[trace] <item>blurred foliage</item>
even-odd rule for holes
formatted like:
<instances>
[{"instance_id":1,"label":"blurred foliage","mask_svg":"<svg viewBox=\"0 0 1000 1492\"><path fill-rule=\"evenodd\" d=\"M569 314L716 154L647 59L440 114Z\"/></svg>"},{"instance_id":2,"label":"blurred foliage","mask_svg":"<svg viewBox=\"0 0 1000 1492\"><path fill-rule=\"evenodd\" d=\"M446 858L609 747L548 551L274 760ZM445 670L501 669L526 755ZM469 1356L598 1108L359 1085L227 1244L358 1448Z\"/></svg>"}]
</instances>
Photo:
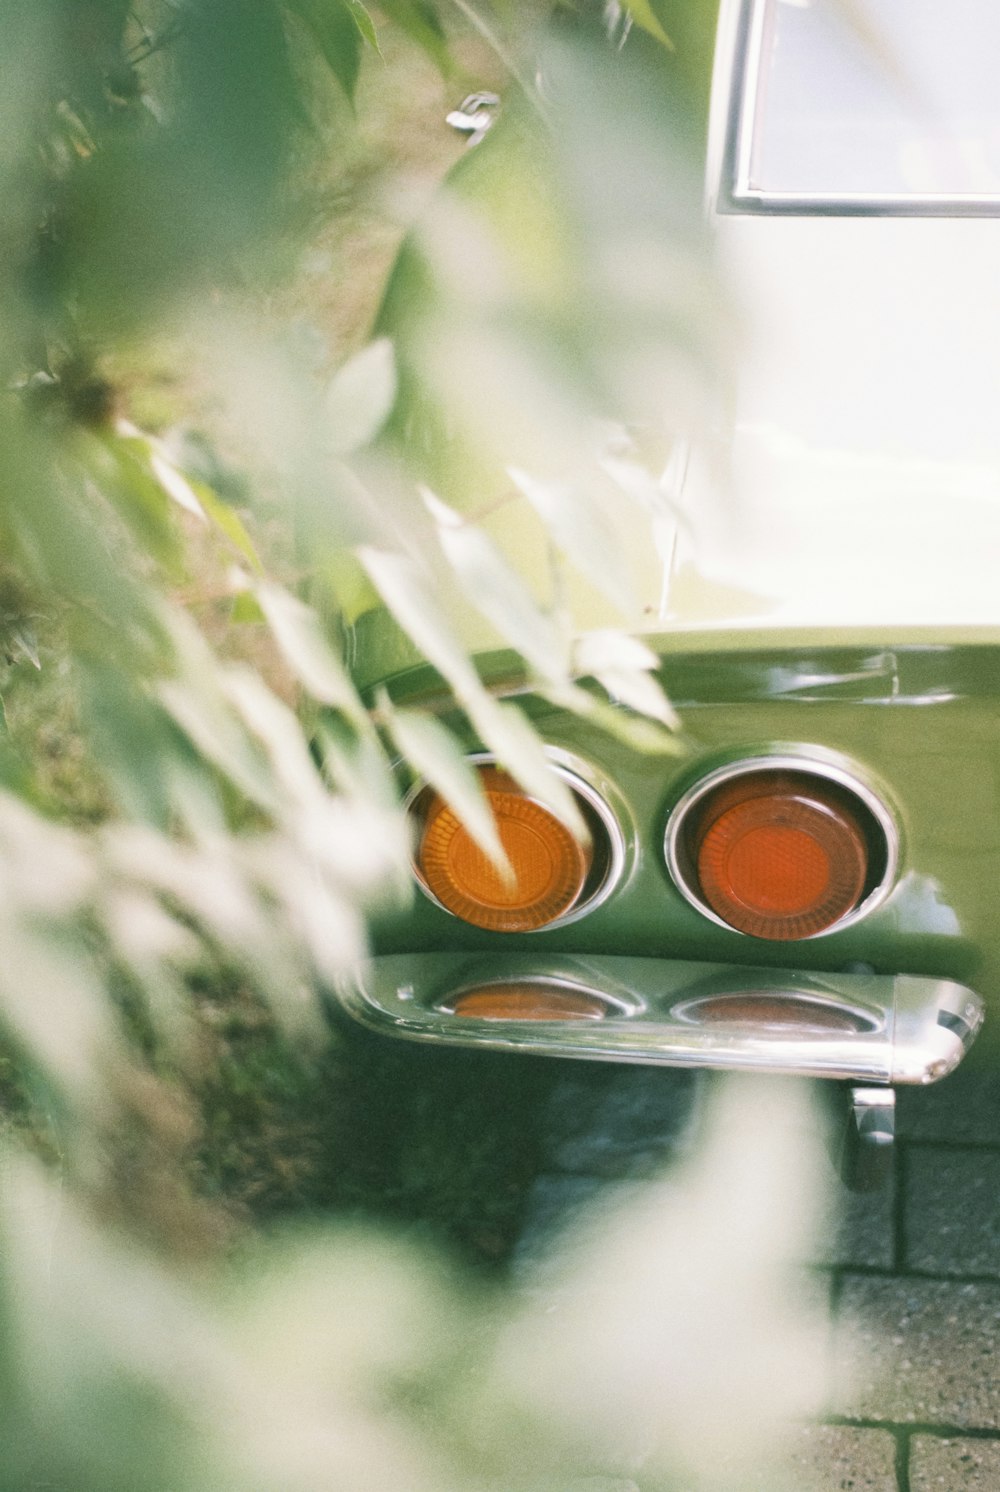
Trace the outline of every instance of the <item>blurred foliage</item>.
<instances>
[{"instance_id":1,"label":"blurred foliage","mask_svg":"<svg viewBox=\"0 0 1000 1492\"><path fill-rule=\"evenodd\" d=\"M664 563L677 527L670 458L707 418L724 380L727 317L704 237L694 159L714 15L712 5L556 6L413 0L156 0L0 0L0 692L1 1088L8 1117L0 1306L0 1488L452 1488L668 1488L719 1426L697 1415L719 1371L728 1321L694 1321L661 1357L679 1299L682 1232L644 1212L580 1254L568 1317L546 1327L526 1299L480 1294L384 1236L333 1230L261 1251L242 1224L299 1207L298 1172L323 1135L299 1122L329 1078L329 1030L318 998L364 955L366 914L410 886L397 757L450 798L488 850L494 832L456 734L381 695L362 699L346 666L359 614L381 603L450 687L474 737L568 822L575 812L523 710L484 689L466 641L470 618L520 655L532 689L652 752L675 749L674 720L646 647L621 629L635 620L635 551ZM330 161L348 160L388 52L410 47L463 87L473 51L505 92L505 122L461 167L400 260L373 340L339 368L314 328L284 314L329 200ZM760 1218L759 1252L710 1261L753 1298L774 1302L784 1251ZM753 1238L753 1199L694 1195L688 1221ZM755 1317L734 1368L764 1349L782 1360L796 1409L797 1342ZM730 1443L737 1450L775 1420L750 1396ZM640 1332L636 1353L610 1351L617 1312ZM598 1263L610 1251L635 1262L612 1278ZM323 1200L351 1202L350 1168ZM654 1262L666 1236L676 1254L666 1273ZM262 1185L251 1157L267 1152L270 1179ZM728 1485L710 1464L697 1485Z\"/></svg>"}]
</instances>

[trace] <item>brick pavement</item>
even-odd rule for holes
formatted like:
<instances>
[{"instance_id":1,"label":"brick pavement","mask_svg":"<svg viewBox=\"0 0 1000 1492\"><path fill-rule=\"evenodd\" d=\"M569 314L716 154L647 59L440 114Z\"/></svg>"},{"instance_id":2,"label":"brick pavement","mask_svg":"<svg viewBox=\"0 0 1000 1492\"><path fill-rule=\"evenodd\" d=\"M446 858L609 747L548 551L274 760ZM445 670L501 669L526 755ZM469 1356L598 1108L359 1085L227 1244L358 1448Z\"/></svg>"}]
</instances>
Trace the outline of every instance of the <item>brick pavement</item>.
<instances>
[{"instance_id":1,"label":"brick pavement","mask_svg":"<svg viewBox=\"0 0 1000 1492\"><path fill-rule=\"evenodd\" d=\"M884 1191L859 1197L842 1190L839 1229L828 1238L815 1269L830 1285L831 1344L829 1393L825 1423L804 1427L790 1450L782 1486L797 1492L956 1492L967 1487L1000 1492L1000 1077L962 1070L935 1088L901 1093L893 1174ZM563 1220L598 1194L632 1190L660 1164L666 1151L684 1148L692 1107L685 1073L665 1085L658 1070L619 1071L599 1085L586 1073L570 1074L553 1090L542 1165L518 1251L530 1261L554 1219ZM732 1492L758 1492L735 1477Z\"/></svg>"},{"instance_id":2,"label":"brick pavement","mask_svg":"<svg viewBox=\"0 0 1000 1492\"><path fill-rule=\"evenodd\" d=\"M929 1090L901 1091L893 1175L884 1192L857 1197L842 1191L839 1228L830 1232L813 1270L830 1298L830 1377L825 1423L803 1427L791 1448L781 1492L956 1492L967 1487L1000 1492L1000 1076L966 1067ZM367 1118L337 1155L355 1165L353 1194L382 1201L394 1219L413 1217L423 1231L429 1222L474 1257L530 1269L555 1227L592 1201L626 1200L660 1172L671 1154L685 1154L698 1134L700 1074L413 1047L355 1034L352 1070ZM737 1475L725 1492L780 1492L773 1483L758 1489Z\"/></svg>"},{"instance_id":3,"label":"brick pavement","mask_svg":"<svg viewBox=\"0 0 1000 1492\"><path fill-rule=\"evenodd\" d=\"M872 1212L860 1228L847 1221L834 1271L832 1418L857 1432L857 1448L864 1459L869 1443L890 1433L896 1445L895 1488L900 1492L956 1492L967 1487L1000 1492L1000 1077L966 1068L930 1090L901 1092L893 1183L875 1222ZM824 1488L851 1487L851 1480L838 1481L832 1467ZM861 1477L863 1459L851 1473Z\"/></svg>"}]
</instances>

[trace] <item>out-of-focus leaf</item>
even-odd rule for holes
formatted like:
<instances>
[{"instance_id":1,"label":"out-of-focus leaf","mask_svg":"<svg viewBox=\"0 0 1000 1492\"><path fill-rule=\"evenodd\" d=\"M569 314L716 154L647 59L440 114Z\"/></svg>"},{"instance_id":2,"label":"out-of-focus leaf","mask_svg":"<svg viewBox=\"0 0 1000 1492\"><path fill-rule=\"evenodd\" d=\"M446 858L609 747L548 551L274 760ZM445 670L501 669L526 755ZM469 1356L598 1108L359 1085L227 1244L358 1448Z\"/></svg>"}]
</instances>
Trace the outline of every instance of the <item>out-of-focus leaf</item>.
<instances>
[{"instance_id":1,"label":"out-of-focus leaf","mask_svg":"<svg viewBox=\"0 0 1000 1492\"><path fill-rule=\"evenodd\" d=\"M678 729L679 722L657 681L645 672L625 669L608 668L595 673L595 677L612 699L642 714L660 722L669 729Z\"/></svg>"},{"instance_id":2,"label":"out-of-focus leaf","mask_svg":"<svg viewBox=\"0 0 1000 1492\"><path fill-rule=\"evenodd\" d=\"M255 594L281 652L302 683L315 699L340 711L357 727L363 730L369 725L366 711L347 673L328 642L316 613L297 598L275 583L266 581L258 586Z\"/></svg>"},{"instance_id":3,"label":"out-of-focus leaf","mask_svg":"<svg viewBox=\"0 0 1000 1492\"><path fill-rule=\"evenodd\" d=\"M205 514L214 526L224 535L258 575L263 574L263 565L251 538L239 515L232 506L223 500L204 482L192 482L192 488Z\"/></svg>"},{"instance_id":4,"label":"out-of-focus leaf","mask_svg":"<svg viewBox=\"0 0 1000 1492\"><path fill-rule=\"evenodd\" d=\"M246 725L262 744L270 761L271 775L290 803L301 809L321 811L326 807L328 796L311 755L303 732L295 715L270 691L256 672L244 665L227 669L222 681L225 692Z\"/></svg>"},{"instance_id":5,"label":"out-of-focus leaf","mask_svg":"<svg viewBox=\"0 0 1000 1492\"><path fill-rule=\"evenodd\" d=\"M568 711L589 722L613 739L619 740L631 749L647 755L679 755L687 749L685 742L676 732L641 714L635 714L584 688L572 684L554 689L540 688L539 693L557 707Z\"/></svg>"},{"instance_id":6,"label":"out-of-focus leaf","mask_svg":"<svg viewBox=\"0 0 1000 1492\"><path fill-rule=\"evenodd\" d=\"M601 462L602 468L623 492L635 502L643 512L655 519L671 520L676 523L683 515L672 495L683 480L684 454L671 457L671 467L663 481L658 481L638 461L622 455L608 455ZM675 478L674 471L679 466L680 470Z\"/></svg>"},{"instance_id":7,"label":"out-of-focus leaf","mask_svg":"<svg viewBox=\"0 0 1000 1492\"><path fill-rule=\"evenodd\" d=\"M155 685L155 691L168 713L199 751L253 802L266 811L274 811L277 805L273 780L262 758L242 728L223 692L218 665L203 639L185 616L172 610L165 616L175 655L176 674Z\"/></svg>"},{"instance_id":8,"label":"out-of-focus leaf","mask_svg":"<svg viewBox=\"0 0 1000 1492\"><path fill-rule=\"evenodd\" d=\"M638 25L645 30L669 50L674 51L674 44L664 30L662 25L655 12L651 0L623 0L623 4Z\"/></svg>"},{"instance_id":9,"label":"out-of-focus leaf","mask_svg":"<svg viewBox=\"0 0 1000 1492\"><path fill-rule=\"evenodd\" d=\"M659 665L658 657L647 645L637 638L610 628L601 628L582 634L574 643L574 662L576 673L586 675L595 674L610 668L647 671L656 669Z\"/></svg>"},{"instance_id":10,"label":"out-of-focus leaf","mask_svg":"<svg viewBox=\"0 0 1000 1492\"><path fill-rule=\"evenodd\" d=\"M325 778L347 795L356 797L388 810L398 804L398 789L387 756L374 730L359 735L343 722L343 718L324 715L315 726L313 734L314 747L318 749Z\"/></svg>"},{"instance_id":11,"label":"out-of-focus leaf","mask_svg":"<svg viewBox=\"0 0 1000 1492\"><path fill-rule=\"evenodd\" d=\"M285 0L289 8L301 21L311 34L328 67L343 89L348 99L353 102L361 61L363 32L352 6L341 0Z\"/></svg>"},{"instance_id":12,"label":"out-of-focus leaf","mask_svg":"<svg viewBox=\"0 0 1000 1492\"><path fill-rule=\"evenodd\" d=\"M401 754L420 777L426 780L451 807L469 833L495 865L509 870L509 864L499 838L495 820L482 789L479 778L459 744L445 726L431 716L414 711L394 708L386 692L382 689L378 697L379 714Z\"/></svg>"},{"instance_id":13,"label":"out-of-focus leaf","mask_svg":"<svg viewBox=\"0 0 1000 1492\"><path fill-rule=\"evenodd\" d=\"M679 729L679 721L653 674L660 664L657 656L638 639L610 629L600 629L583 635L575 644L574 661L578 674L595 677L613 698L673 730Z\"/></svg>"},{"instance_id":14,"label":"out-of-focus leaf","mask_svg":"<svg viewBox=\"0 0 1000 1492\"><path fill-rule=\"evenodd\" d=\"M437 522L441 544L469 600L525 659L542 679L559 682L568 679L568 639L552 617L540 608L525 583L482 530L466 520L425 488L423 494L426 505Z\"/></svg>"},{"instance_id":15,"label":"out-of-focus leaf","mask_svg":"<svg viewBox=\"0 0 1000 1492\"><path fill-rule=\"evenodd\" d=\"M513 704L501 704L483 690L480 695L466 702L465 707L470 720L484 744L494 755L499 763L532 795L542 801L584 844L590 840L589 832L570 790L559 776L555 774L539 737L523 713Z\"/></svg>"},{"instance_id":16,"label":"out-of-focus leaf","mask_svg":"<svg viewBox=\"0 0 1000 1492\"><path fill-rule=\"evenodd\" d=\"M205 522L205 514L202 505L191 484L183 474L159 451L152 449L150 455L150 468L165 491L175 502L193 516Z\"/></svg>"},{"instance_id":17,"label":"out-of-focus leaf","mask_svg":"<svg viewBox=\"0 0 1000 1492\"><path fill-rule=\"evenodd\" d=\"M83 717L100 772L124 814L164 830L170 826L171 808L166 760L172 747L180 740L158 701L145 696L142 683L121 670L97 660L81 660L77 669Z\"/></svg>"},{"instance_id":18,"label":"out-of-focus leaf","mask_svg":"<svg viewBox=\"0 0 1000 1492\"><path fill-rule=\"evenodd\" d=\"M179 580L183 574L183 546L174 520L173 503L176 499L152 464L152 455L148 442L142 437L101 432L81 438L79 448L97 489L113 503L144 551L158 561L172 579Z\"/></svg>"},{"instance_id":19,"label":"out-of-focus leaf","mask_svg":"<svg viewBox=\"0 0 1000 1492\"><path fill-rule=\"evenodd\" d=\"M584 842L587 838L587 829L569 789L553 771L538 737L518 708L499 704L484 688L476 672L428 590L413 561L403 556L364 546L358 554L392 615L447 681L483 743L526 790L541 799Z\"/></svg>"},{"instance_id":20,"label":"out-of-focus leaf","mask_svg":"<svg viewBox=\"0 0 1000 1492\"><path fill-rule=\"evenodd\" d=\"M335 375L327 391L326 404L333 452L339 455L348 455L362 448L374 439L390 414L396 394L395 358L392 343L385 337L373 341L347 362Z\"/></svg>"},{"instance_id":21,"label":"out-of-focus leaf","mask_svg":"<svg viewBox=\"0 0 1000 1492\"><path fill-rule=\"evenodd\" d=\"M380 9L426 52L442 72L448 74L452 65L445 36L436 7L428 0L382 0Z\"/></svg>"},{"instance_id":22,"label":"out-of-focus leaf","mask_svg":"<svg viewBox=\"0 0 1000 1492\"><path fill-rule=\"evenodd\" d=\"M73 939L56 923L16 916L9 907L0 919L0 934L7 954L0 975L0 1014L4 1025L53 1079L62 1095L96 1116L103 1102L99 1075L119 1046L109 1001L82 939ZM54 880L58 874L58 866L50 861L47 871Z\"/></svg>"},{"instance_id":23,"label":"out-of-focus leaf","mask_svg":"<svg viewBox=\"0 0 1000 1492\"><path fill-rule=\"evenodd\" d=\"M42 666L38 648L38 639L32 626L26 622L20 622L9 630L2 639L4 647L14 662L27 661L39 672Z\"/></svg>"},{"instance_id":24,"label":"out-of-focus leaf","mask_svg":"<svg viewBox=\"0 0 1000 1492\"><path fill-rule=\"evenodd\" d=\"M230 618L234 623L254 625L265 624L266 618L256 595L248 586L237 591L230 612Z\"/></svg>"},{"instance_id":25,"label":"out-of-focus leaf","mask_svg":"<svg viewBox=\"0 0 1000 1492\"><path fill-rule=\"evenodd\" d=\"M404 555L366 545L359 547L358 556L388 609L428 660L450 683L458 699L463 704L481 689L480 681L470 661L429 590L427 582L412 559Z\"/></svg>"},{"instance_id":26,"label":"out-of-focus leaf","mask_svg":"<svg viewBox=\"0 0 1000 1492\"><path fill-rule=\"evenodd\" d=\"M362 0L345 0L346 7L354 20L363 39L381 57L381 51L377 31L373 20Z\"/></svg>"},{"instance_id":27,"label":"out-of-focus leaf","mask_svg":"<svg viewBox=\"0 0 1000 1492\"><path fill-rule=\"evenodd\" d=\"M584 485L549 480L543 481L517 468L511 468L509 474L517 487L537 511L556 544L585 578L607 597L625 617L635 610L636 596L622 547L612 525L597 501Z\"/></svg>"}]
</instances>

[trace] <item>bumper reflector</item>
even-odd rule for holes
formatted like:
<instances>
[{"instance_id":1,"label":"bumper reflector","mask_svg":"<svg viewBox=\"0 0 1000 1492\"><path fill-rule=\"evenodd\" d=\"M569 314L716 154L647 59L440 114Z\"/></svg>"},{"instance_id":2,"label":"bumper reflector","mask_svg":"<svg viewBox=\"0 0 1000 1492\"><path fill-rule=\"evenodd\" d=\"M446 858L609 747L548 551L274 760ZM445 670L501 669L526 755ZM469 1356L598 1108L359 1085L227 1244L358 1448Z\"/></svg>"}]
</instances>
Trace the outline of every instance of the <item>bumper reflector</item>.
<instances>
[{"instance_id":1,"label":"bumper reflector","mask_svg":"<svg viewBox=\"0 0 1000 1492\"><path fill-rule=\"evenodd\" d=\"M440 1007L458 1017L503 1021L599 1020L604 1018L611 1007L600 995L581 989L564 988L545 980L527 980L490 983L462 991Z\"/></svg>"},{"instance_id":2,"label":"bumper reflector","mask_svg":"<svg viewBox=\"0 0 1000 1492\"><path fill-rule=\"evenodd\" d=\"M934 977L793 971L638 957L512 953L425 953L376 957L334 992L345 1009L369 1027L406 1038L600 1060L772 1072L851 1080L867 1084L930 1083L956 1068L981 1026L984 1005L977 994L953 981Z\"/></svg>"},{"instance_id":3,"label":"bumper reflector","mask_svg":"<svg viewBox=\"0 0 1000 1492\"><path fill-rule=\"evenodd\" d=\"M703 1026L752 1026L769 1033L786 1032L818 1035L849 1032L870 1032L877 1029L878 1022L874 1016L845 1005L793 993L748 990L703 996L674 1007L673 1016Z\"/></svg>"}]
</instances>

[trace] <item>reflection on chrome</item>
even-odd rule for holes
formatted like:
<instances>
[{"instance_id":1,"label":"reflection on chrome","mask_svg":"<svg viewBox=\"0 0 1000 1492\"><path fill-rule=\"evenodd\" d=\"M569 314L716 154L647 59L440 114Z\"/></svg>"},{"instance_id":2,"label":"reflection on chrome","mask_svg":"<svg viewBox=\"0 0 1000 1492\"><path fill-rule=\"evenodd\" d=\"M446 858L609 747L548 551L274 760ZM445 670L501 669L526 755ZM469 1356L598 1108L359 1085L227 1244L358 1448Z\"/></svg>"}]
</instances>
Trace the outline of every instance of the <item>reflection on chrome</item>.
<instances>
[{"instance_id":1,"label":"reflection on chrome","mask_svg":"<svg viewBox=\"0 0 1000 1492\"><path fill-rule=\"evenodd\" d=\"M858 973L819 974L649 958L517 954L426 953L377 957L335 992L344 1008L366 1025L401 1037L604 1060L777 1072L887 1084L932 1082L953 1070L973 1041L982 1022L983 1003L975 993L954 981L928 977Z\"/></svg>"}]
</instances>

